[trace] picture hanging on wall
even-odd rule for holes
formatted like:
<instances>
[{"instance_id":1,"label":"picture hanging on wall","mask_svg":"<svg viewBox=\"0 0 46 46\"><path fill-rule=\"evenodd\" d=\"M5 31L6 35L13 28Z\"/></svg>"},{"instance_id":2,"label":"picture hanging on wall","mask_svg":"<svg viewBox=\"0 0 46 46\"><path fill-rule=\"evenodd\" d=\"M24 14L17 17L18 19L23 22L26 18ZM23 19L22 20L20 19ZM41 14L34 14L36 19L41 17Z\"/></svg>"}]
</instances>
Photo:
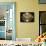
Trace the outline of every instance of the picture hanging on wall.
<instances>
[{"instance_id":1,"label":"picture hanging on wall","mask_svg":"<svg viewBox=\"0 0 46 46\"><path fill-rule=\"evenodd\" d=\"M42 4L46 4L46 0L39 0L39 3Z\"/></svg>"},{"instance_id":2,"label":"picture hanging on wall","mask_svg":"<svg viewBox=\"0 0 46 46\"><path fill-rule=\"evenodd\" d=\"M14 17L15 19L15 13L16 15L15 11L16 3L14 2L0 2L0 40L15 40L16 39L15 34L16 36L15 31L15 22L16 24Z\"/></svg>"},{"instance_id":3,"label":"picture hanging on wall","mask_svg":"<svg viewBox=\"0 0 46 46\"><path fill-rule=\"evenodd\" d=\"M34 22L34 12L20 12L20 22Z\"/></svg>"}]
</instances>

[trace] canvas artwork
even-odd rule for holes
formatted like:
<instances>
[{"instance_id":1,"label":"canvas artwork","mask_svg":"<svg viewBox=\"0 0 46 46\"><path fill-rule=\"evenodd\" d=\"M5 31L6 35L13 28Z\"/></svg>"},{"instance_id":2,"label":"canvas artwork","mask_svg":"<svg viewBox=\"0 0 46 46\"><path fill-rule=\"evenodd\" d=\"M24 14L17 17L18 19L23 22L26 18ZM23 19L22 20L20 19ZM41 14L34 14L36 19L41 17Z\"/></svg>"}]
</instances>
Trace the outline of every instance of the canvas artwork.
<instances>
[{"instance_id":1,"label":"canvas artwork","mask_svg":"<svg viewBox=\"0 0 46 46\"><path fill-rule=\"evenodd\" d=\"M20 22L34 22L34 12L21 12L20 15Z\"/></svg>"},{"instance_id":2,"label":"canvas artwork","mask_svg":"<svg viewBox=\"0 0 46 46\"><path fill-rule=\"evenodd\" d=\"M15 18L15 2L3 2L1 3L0 4L0 40L15 40L15 28L14 23L15 25L15 19L12 18Z\"/></svg>"}]
</instances>

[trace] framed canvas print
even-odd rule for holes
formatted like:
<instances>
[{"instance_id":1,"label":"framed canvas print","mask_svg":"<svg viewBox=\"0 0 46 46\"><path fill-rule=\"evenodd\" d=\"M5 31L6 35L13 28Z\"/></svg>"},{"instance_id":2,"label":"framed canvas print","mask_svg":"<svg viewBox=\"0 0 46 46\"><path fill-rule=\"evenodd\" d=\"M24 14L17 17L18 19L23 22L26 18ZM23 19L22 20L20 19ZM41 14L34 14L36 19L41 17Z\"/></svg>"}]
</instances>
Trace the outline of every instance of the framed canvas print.
<instances>
[{"instance_id":1,"label":"framed canvas print","mask_svg":"<svg viewBox=\"0 0 46 46\"><path fill-rule=\"evenodd\" d=\"M0 40L15 40L15 6L16 8L15 2L0 2Z\"/></svg>"},{"instance_id":2,"label":"framed canvas print","mask_svg":"<svg viewBox=\"0 0 46 46\"><path fill-rule=\"evenodd\" d=\"M42 34L46 32L46 11L39 11L39 34Z\"/></svg>"},{"instance_id":3,"label":"framed canvas print","mask_svg":"<svg viewBox=\"0 0 46 46\"><path fill-rule=\"evenodd\" d=\"M46 4L46 0L39 0L39 3L42 4Z\"/></svg>"},{"instance_id":4,"label":"framed canvas print","mask_svg":"<svg viewBox=\"0 0 46 46\"><path fill-rule=\"evenodd\" d=\"M34 12L21 12L20 15L20 22L34 22Z\"/></svg>"}]
</instances>

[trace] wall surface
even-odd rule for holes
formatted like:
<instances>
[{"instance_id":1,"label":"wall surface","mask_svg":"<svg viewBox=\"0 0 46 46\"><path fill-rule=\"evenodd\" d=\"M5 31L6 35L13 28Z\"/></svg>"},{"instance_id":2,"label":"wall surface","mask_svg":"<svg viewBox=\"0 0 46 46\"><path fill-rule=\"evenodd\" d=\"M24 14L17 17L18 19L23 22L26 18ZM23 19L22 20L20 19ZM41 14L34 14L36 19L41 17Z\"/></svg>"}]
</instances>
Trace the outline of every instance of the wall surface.
<instances>
[{"instance_id":1,"label":"wall surface","mask_svg":"<svg viewBox=\"0 0 46 46\"><path fill-rule=\"evenodd\" d=\"M42 11L42 10L46 10L46 5L42 4L44 5L38 3L38 0L2 0L4 1L0 0L0 2L16 2L16 19L15 17L16 21L16 37L19 38L34 38L35 39L39 34L39 10ZM21 23L20 20L20 12L34 12L35 20L34 18L35 22L31 23Z\"/></svg>"}]
</instances>

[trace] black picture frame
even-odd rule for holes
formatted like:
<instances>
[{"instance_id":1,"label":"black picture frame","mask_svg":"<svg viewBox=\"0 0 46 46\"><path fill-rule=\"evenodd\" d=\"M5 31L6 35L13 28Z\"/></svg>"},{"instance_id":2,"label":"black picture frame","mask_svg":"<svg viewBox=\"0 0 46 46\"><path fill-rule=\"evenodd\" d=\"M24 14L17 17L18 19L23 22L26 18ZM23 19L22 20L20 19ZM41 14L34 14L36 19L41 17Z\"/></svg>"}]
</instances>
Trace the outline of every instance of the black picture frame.
<instances>
[{"instance_id":1,"label":"black picture frame","mask_svg":"<svg viewBox=\"0 0 46 46\"><path fill-rule=\"evenodd\" d=\"M39 4L46 4L46 0L38 0Z\"/></svg>"},{"instance_id":2,"label":"black picture frame","mask_svg":"<svg viewBox=\"0 0 46 46\"><path fill-rule=\"evenodd\" d=\"M34 12L20 12L20 22L27 22L25 23L30 22L34 22Z\"/></svg>"}]
</instances>

